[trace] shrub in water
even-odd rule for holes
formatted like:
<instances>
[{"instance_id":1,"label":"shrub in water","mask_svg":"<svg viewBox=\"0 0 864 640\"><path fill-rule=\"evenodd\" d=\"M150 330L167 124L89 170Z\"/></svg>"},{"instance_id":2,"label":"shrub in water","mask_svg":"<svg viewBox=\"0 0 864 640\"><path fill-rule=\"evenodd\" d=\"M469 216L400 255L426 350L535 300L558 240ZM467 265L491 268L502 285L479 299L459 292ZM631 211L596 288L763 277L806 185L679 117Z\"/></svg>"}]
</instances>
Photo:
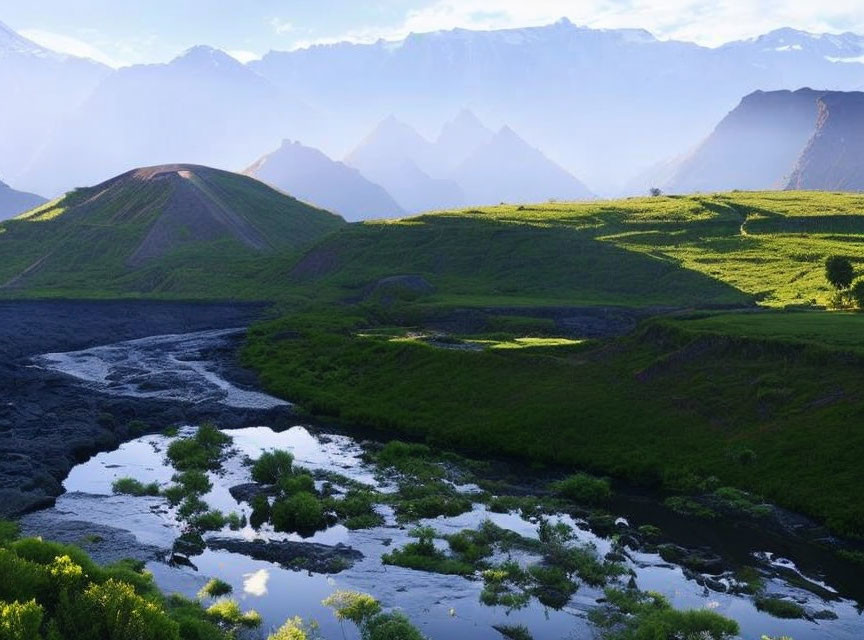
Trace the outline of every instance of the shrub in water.
<instances>
[{"instance_id":1,"label":"shrub in water","mask_svg":"<svg viewBox=\"0 0 864 640\"><path fill-rule=\"evenodd\" d=\"M306 633L306 628L301 618L297 617L286 621L285 624L272 634L268 636L268 640L308 640L310 636Z\"/></svg>"},{"instance_id":2,"label":"shrub in water","mask_svg":"<svg viewBox=\"0 0 864 640\"><path fill-rule=\"evenodd\" d=\"M326 525L323 508L319 500L312 494L303 492L275 502L271 510L271 520L275 528L279 531L289 532L310 533Z\"/></svg>"},{"instance_id":3,"label":"shrub in water","mask_svg":"<svg viewBox=\"0 0 864 640\"><path fill-rule=\"evenodd\" d=\"M123 477L114 481L112 485L112 492L119 494L123 494L135 496L156 496L160 495L159 485L155 483L144 484L134 478L128 477Z\"/></svg>"},{"instance_id":4,"label":"shrub in water","mask_svg":"<svg viewBox=\"0 0 864 640\"><path fill-rule=\"evenodd\" d=\"M364 593L353 591L341 590L335 592L323 601L323 605L333 609L337 619L350 621L359 626L367 620L380 613L381 609L380 603L372 596Z\"/></svg>"},{"instance_id":5,"label":"shrub in water","mask_svg":"<svg viewBox=\"0 0 864 640\"><path fill-rule=\"evenodd\" d=\"M291 474L293 466L293 455L289 452L281 450L275 450L263 453L254 463L251 471L252 479L256 482L263 484L275 484L282 476Z\"/></svg>"},{"instance_id":6,"label":"shrub in water","mask_svg":"<svg viewBox=\"0 0 864 640\"><path fill-rule=\"evenodd\" d=\"M553 490L555 494L572 501L592 504L602 502L609 499L611 492L608 480L594 477L583 473L577 473L553 485Z\"/></svg>"}]
</instances>

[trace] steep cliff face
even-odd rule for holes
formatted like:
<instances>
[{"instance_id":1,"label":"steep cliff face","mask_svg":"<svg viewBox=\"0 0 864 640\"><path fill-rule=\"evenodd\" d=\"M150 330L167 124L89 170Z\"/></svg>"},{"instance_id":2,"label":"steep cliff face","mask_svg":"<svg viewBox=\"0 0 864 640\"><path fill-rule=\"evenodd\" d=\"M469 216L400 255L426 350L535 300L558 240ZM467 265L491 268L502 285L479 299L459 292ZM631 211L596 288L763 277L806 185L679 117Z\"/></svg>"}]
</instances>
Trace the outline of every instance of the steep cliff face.
<instances>
[{"instance_id":1,"label":"steep cliff face","mask_svg":"<svg viewBox=\"0 0 864 640\"><path fill-rule=\"evenodd\" d=\"M738 106L721 121L710 135L681 165L666 187L675 192L718 191L734 189L754 190L779 188L785 185L803 148L812 134L817 117L817 101L828 92L805 88L794 91L755 92L743 98Z\"/></svg>"},{"instance_id":2,"label":"steep cliff face","mask_svg":"<svg viewBox=\"0 0 864 640\"><path fill-rule=\"evenodd\" d=\"M817 100L818 114L815 131L800 156L786 185L786 189L800 189L842 191L853 191L864 190L864 92L831 92L823 95Z\"/></svg>"}]
</instances>

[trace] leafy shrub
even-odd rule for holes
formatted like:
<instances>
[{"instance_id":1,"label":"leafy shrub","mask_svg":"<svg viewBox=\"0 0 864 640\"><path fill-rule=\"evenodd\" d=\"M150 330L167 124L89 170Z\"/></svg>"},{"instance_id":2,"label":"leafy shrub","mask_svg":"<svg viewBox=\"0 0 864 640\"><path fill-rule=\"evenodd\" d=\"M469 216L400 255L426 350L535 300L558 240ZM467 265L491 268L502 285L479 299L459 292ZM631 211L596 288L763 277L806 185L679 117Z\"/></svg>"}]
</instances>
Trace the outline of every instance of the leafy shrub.
<instances>
[{"instance_id":1,"label":"leafy shrub","mask_svg":"<svg viewBox=\"0 0 864 640\"><path fill-rule=\"evenodd\" d=\"M273 633L269 635L267 640L309 640L309 635L301 618L295 617L286 621L283 626Z\"/></svg>"},{"instance_id":2,"label":"leafy shrub","mask_svg":"<svg viewBox=\"0 0 864 640\"><path fill-rule=\"evenodd\" d=\"M428 459L431 455L431 450L427 445L393 440L384 445L377 453L375 457L377 463L382 466L395 468L398 470L404 470L407 462L412 459Z\"/></svg>"},{"instance_id":3,"label":"leafy shrub","mask_svg":"<svg viewBox=\"0 0 864 640\"><path fill-rule=\"evenodd\" d=\"M805 614L804 608L797 603L779 598L773 597L763 597L756 597L754 602L758 610L763 611L777 618L790 619L803 618Z\"/></svg>"},{"instance_id":4,"label":"leafy shrub","mask_svg":"<svg viewBox=\"0 0 864 640\"><path fill-rule=\"evenodd\" d=\"M48 591L49 586L47 572L39 565L19 557L11 551L4 549L0 549L0 575L4 576L0 583L0 600L9 601L20 600L43 599Z\"/></svg>"},{"instance_id":5,"label":"leafy shrub","mask_svg":"<svg viewBox=\"0 0 864 640\"><path fill-rule=\"evenodd\" d=\"M577 473L553 485L553 492L562 497L577 502L593 504L608 500L611 496L611 488L608 480L599 478L582 473Z\"/></svg>"},{"instance_id":6,"label":"leafy shrub","mask_svg":"<svg viewBox=\"0 0 864 640\"><path fill-rule=\"evenodd\" d=\"M827 258L825 264L825 276L829 283L835 288L840 290L849 288L854 277L854 269L849 259L845 257L835 255Z\"/></svg>"},{"instance_id":7,"label":"leafy shrub","mask_svg":"<svg viewBox=\"0 0 864 640\"><path fill-rule=\"evenodd\" d=\"M252 467L251 473L252 479L256 482L263 484L276 484L279 479L285 475L291 474L292 470L294 457L290 452L279 450L275 450L263 453L255 462Z\"/></svg>"},{"instance_id":8,"label":"leafy shrub","mask_svg":"<svg viewBox=\"0 0 864 640\"><path fill-rule=\"evenodd\" d=\"M421 527L412 531L411 535L417 538L417 541L408 543L402 547L382 556L382 563L418 570L453 575L471 575L474 571L473 565L457 558L450 557L435 547L434 540L436 533L431 527Z\"/></svg>"},{"instance_id":9,"label":"leafy shrub","mask_svg":"<svg viewBox=\"0 0 864 640\"><path fill-rule=\"evenodd\" d=\"M203 424L198 429L193 437L177 440L168 445L167 456L175 468L182 471L196 469L202 471L218 469L224 448L231 442L231 438L223 434L214 426L210 424Z\"/></svg>"},{"instance_id":10,"label":"leafy shrub","mask_svg":"<svg viewBox=\"0 0 864 640\"><path fill-rule=\"evenodd\" d=\"M287 532L310 533L326 526L323 507L321 503L313 494L301 492L287 498L275 501L271 509L271 520L276 530Z\"/></svg>"},{"instance_id":11,"label":"leafy shrub","mask_svg":"<svg viewBox=\"0 0 864 640\"><path fill-rule=\"evenodd\" d=\"M471 510L472 506L471 500L450 485L439 481L433 481L422 483L403 483L395 497L395 509L398 516L403 520L414 520L442 516L453 517Z\"/></svg>"},{"instance_id":12,"label":"leafy shrub","mask_svg":"<svg viewBox=\"0 0 864 640\"><path fill-rule=\"evenodd\" d=\"M249 628L254 628L260 626L261 622L261 616L254 610L243 612L237 602L231 599L221 599L206 609L207 615L213 619L234 626L238 625Z\"/></svg>"},{"instance_id":13,"label":"leafy shrub","mask_svg":"<svg viewBox=\"0 0 864 640\"><path fill-rule=\"evenodd\" d=\"M34 599L27 602L14 602L10 603L0 602L0 640L37 640L41 637L39 633L44 613L43 609Z\"/></svg>"},{"instance_id":14,"label":"leafy shrub","mask_svg":"<svg viewBox=\"0 0 864 640\"><path fill-rule=\"evenodd\" d=\"M4 544L12 541L18 538L20 528L17 522L4 520L0 519L0 544Z\"/></svg>"},{"instance_id":15,"label":"leafy shrub","mask_svg":"<svg viewBox=\"0 0 864 640\"><path fill-rule=\"evenodd\" d=\"M101 584L92 584L86 588L78 599L66 605L64 613L57 616L64 621L63 636L80 640L179 640L179 625L168 616L157 604L137 595L130 585L110 579Z\"/></svg>"},{"instance_id":16,"label":"leafy shrub","mask_svg":"<svg viewBox=\"0 0 864 640\"><path fill-rule=\"evenodd\" d=\"M289 496L303 492L311 494L315 494L315 483L313 478L309 473L302 472L300 473L282 475L277 481L277 485L281 493L285 496Z\"/></svg>"},{"instance_id":17,"label":"leafy shrub","mask_svg":"<svg viewBox=\"0 0 864 640\"><path fill-rule=\"evenodd\" d=\"M376 616L367 622L363 635L364 640L425 640L423 636L411 623L406 616L400 613L396 612L394 613L383 613Z\"/></svg>"},{"instance_id":18,"label":"leafy shrub","mask_svg":"<svg viewBox=\"0 0 864 640\"><path fill-rule=\"evenodd\" d=\"M535 583L530 592L544 605L557 610L563 608L578 589L578 583L573 581L565 570L556 566L535 565L529 568L529 574Z\"/></svg>"},{"instance_id":19,"label":"leafy shrub","mask_svg":"<svg viewBox=\"0 0 864 640\"><path fill-rule=\"evenodd\" d=\"M189 523L191 526L200 531L218 531L225 527L227 520L220 510L211 510L190 518Z\"/></svg>"},{"instance_id":20,"label":"leafy shrub","mask_svg":"<svg viewBox=\"0 0 864 640\"><path fill-rule=\"evenodd\" d=\"M204 585L198 593L199 598L203 598L207 597L214 598L230 594L233 590L233 588L229 583L217 578L213 578Z\"/></svg>"},{"instance_id":21,"label":"leafy shrub","mask_svg":"<svg viewBox=\"0 0 864 640\"><path fill-rule=\"evenodd\" d=\"M606 604L589 612L589 619L601 628L601 637L611 640L667 640L671 638L680 638L686 640L726 640L739 634L738 623L709 610L675 610L662 595L652 592L643 592L636 589L606 589Z\"/></svg>"},{"instance_id":22,"label":"leafy shrub","mask_svg":"<svg viewBox=\"0 0 864 640\"><path fill-rule=\"evenodd\" d=\"M182 502L177 511L177 517L183 520L188 520L197 515L206 512L208 509L208 504L196 496L192 495L189 496Z\"/></svg>"},{"instance_id":23,"label":"leafy shrub","mask_svg":"<svg viewBox=\"0 0 864 640\"><path fill-rule=\"evenodd\" d=\"M335 617L339 620L348 620L359 626L363 625L367 620L380 613L381 609L380 603L372 596L364 593L353 591L341 590L333 593L322 602L323 605L333 609Z\"/></svg>"},{"instance_id":24,"label":"leafy shrub","mask_svg":"<svg viewBox=\"0 0 864 640\"><path fill-rule=\"evenodd\" d=\"M158 483L152 483L144 484L134 478L128 477L124 477L116 480L112 483L112 491L117 494L123 494L135 496L156 496L160 495L160 489Z\"/></svg>"},{"instance_id":25,"label":"leafy shrub","mask_svg":"<svg viewBox=\"0 0 864 640\"><path fill-rule=\"evenodd\" d=\"M205 472L196 469L192 469L175 475L172 480L180 485L187 494L197 494L202 495L208 493L212 488L212 483Z\"/></svg>"}]
</instances>

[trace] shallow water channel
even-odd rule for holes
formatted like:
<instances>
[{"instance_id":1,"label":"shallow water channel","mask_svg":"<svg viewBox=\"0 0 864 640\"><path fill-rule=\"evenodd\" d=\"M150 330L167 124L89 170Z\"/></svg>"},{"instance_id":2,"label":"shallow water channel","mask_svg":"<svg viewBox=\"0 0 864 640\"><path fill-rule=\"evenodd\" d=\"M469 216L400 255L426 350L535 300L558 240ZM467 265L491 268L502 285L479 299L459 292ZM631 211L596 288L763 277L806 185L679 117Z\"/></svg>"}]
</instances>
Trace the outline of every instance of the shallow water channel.
<instances>
[{"instance_id":1,"label":"shallow water channel","mask_svg":"<svg viewBox=\"0 0 864 640\"><path fill-rule=\"evenodd\" d=\"M409 542L412 527L398 524L392 508L382 505L375 507L384 518L383 526L353 531L338 524L307 538L276 532L268 525L205 534L205 538L239 538L247 540L287 540L349 546L363 554L363 558L345 570L328 574L293 569L228 551L209 549L190 557L191 567L170 562L172 545L184 527L163 498L112 495L112 483L123 476L168 485L174 472L164 454L172 439L194 433L194 424L173 435L145 435L75 466L64 483L65 492L53 508L39 515L41 522L82 521L132 532L139 543L161 550L146 564L162 590L192 596L213 576L229 582L243 609L255 609L263 616L262 636L293 615L317 621L325 638L354 637L354 629L343 629L321 601L336 589L351 589L373 594L386 608L402 610L430 639L500 639L493 625L525 625L537 639L592 638L596 634L586 616L604 593L583 584L564 608L555 611L532 599L528 607L513 611L480 603L483 580L418 571L382 564L381 555ZM852 599L809 563L807 573L799 569L795 557L783 557L762 545L758 536L734 541L736 549L744 548L763 577L765 592L801 603L812 619L782 620L758 611L751 596L722 592L732 578L715 574L709 581L644 549L626 548L626 563L640 589L661 592L677 608L708 608L739 621L743 638L758 639L762 634L790 636L796 640L864 638L864 619ZM46 354L34 363L78 378L82 385L107 393L160 398L183 403L214 399L228 406L266 408L285 403L253 389L245 389L223 378L216 363L207 360L206 350L232 338L232 331L213 331L182 335L154 337L65 354ZM220 471L209 473L214 488L203 498L213 509L249 515L249 504L235 500L228 489L251 481L248 462L266 450L281 449L294 453L295 465L313 471L334 472L385 493L395 491L394 478L383 473L364 457L364 443L342 433L324 433L320 428L299 424L278 433L267 425L225 431L234 441ZM420 521L443 534L476 528L486 519L526 537L537 537L537 523L516 513L494 513L478 501L469 513ZM614 533L605 537L593 533L585 522L563 512L550 517L573 526L579 542L594 544L601 557L612 549ZM644 523L651 512L651 501L615 500L612 509L623 531L629 519ZM693 535L685 520L676 522L663 510L661 530L671 535L676 527ZM527 552L510 552L519 563L534 562ZM817 620L811 615L830 610L836 619ZM801 577L819 588L803 588ZM491 560L504 560L501 552Z\"/></svg>"}]
</instances>

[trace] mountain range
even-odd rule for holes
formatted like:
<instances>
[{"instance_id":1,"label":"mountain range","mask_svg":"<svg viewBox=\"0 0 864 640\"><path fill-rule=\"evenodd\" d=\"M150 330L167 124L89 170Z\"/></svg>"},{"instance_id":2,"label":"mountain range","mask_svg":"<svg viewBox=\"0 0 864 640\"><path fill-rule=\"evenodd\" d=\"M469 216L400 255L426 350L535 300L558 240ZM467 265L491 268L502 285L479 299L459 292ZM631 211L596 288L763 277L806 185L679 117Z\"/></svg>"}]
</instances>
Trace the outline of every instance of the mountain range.
<instances>
[{"instance_id":1,"label":"mountain range","mask_svg":"<svg viewBox=\"0 0 864 640\"><path fill-rule=\"evenodd\" d=\"M586 28L564 20L544 27L490 31L453 30L411 35L401 40L362 44L320 45L289 52L272 52L244 66L221 51L198 46L166 64L142 65L113 70L93 62L52 53L3 27L0 31L0 86L10 88L0 110L0 175L23 189L53 197L75 186L95 183L130 167L180 161L203 163L234 171L250 165L286 138L298 139L336 159L351 154L354 143L391 113L427 132L467 106L497 131L505 124L598 193L613 194L650 166L687 153L743 96L758 90L769 91L814 86L827 90L853 90L862 86L864 38L855 34L812 34L787 28L713 48L671 40L659 40L643 30ZM392 169L404 182L433 187L443 204L459 195L451 186L426 180L448 180L457 163L429 167L419 156Z\"/></svg>"},{"instance_id":2,"label":"mountain range","mask_svg":"<svg viewBox=\"0 0 864 640\"><path fill-rule=\"evenodd\" d=\"M552 199L576 200L594 197L591 191L576 178L525 141L509 127L504 126L496 133L489 129L469 110L462 110L455 118L444 125L434 142L423 137L412 127L391 116L384 120L346 157L345 162L386 188L409 213L460 206L478 206L502 202L523 203Z\"/></svg>"},{"instance_id":3,"label":"mountain range","mask_svg":"<svg viewBox=\"0 0 864 640\"><path fill-rule=\"evenodd\" d=\"M864 93L827 91L805 88L794 91L755 92L745 97L717 126L707 139L689 156L680 163L665 188L673 192L706 192L736 189L753 190L774 189L864 190Z\"/></svg>"},{"instance_id":4,"label":"mountain range","mask_svg":"<svg viewBox=\"0 0 864 640\"><path fill-rule=\"evenodd\" d=\"M358 171L340 162L332 160L319 150L286 140L277 150L261 158L244 172L295 197L343 216L348 222L379 217L397 217L403 214L403 210L383 187L368 180Z\"/></svg>"}]
</instances>

